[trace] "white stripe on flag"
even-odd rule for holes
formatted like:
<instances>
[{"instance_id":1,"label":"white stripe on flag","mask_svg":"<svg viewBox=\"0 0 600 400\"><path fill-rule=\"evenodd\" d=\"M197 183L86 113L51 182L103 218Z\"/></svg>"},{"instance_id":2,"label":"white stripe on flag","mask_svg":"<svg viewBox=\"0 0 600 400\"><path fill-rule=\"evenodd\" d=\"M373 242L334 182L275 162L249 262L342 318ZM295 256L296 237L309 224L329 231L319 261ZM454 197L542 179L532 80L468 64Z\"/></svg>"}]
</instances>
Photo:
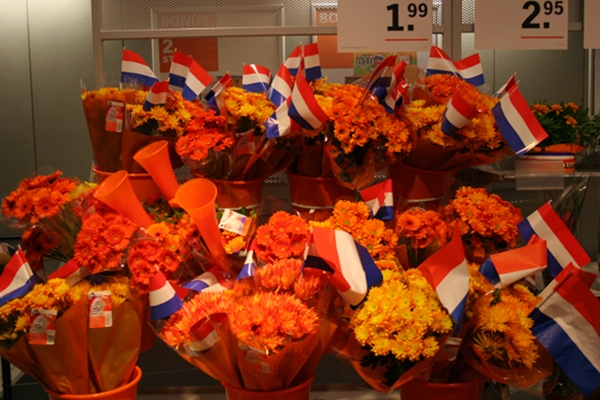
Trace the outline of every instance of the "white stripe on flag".
<instances>
[{"instance_id":1,"label":"white stripe on flag","mask_svg":"<svg viewBox=\"0 0 600 400\"><path fill-rule=\"evenodd\" d=\"M456 69L452 61L440 58L438 58L430 57L429 62L428 60L427 68L428 70L441 71L445 71L452 72L456 73Z\"/></svg>"},{"instance_id":2,"label":"white stripe on flag","mask_svg":"<svg viewBox=\"0 0 600 400\"><path fill-rule=\"evenodd\" d=\"M581 268L584 266L578 264L553 231L547 224L538 211L533 212L527 219L536 235L547 241L547 248L554 257L563 268L567 266L571 261L577 268Z\"/></svg>"},{"instance_id":3,"label":"white stripe on flag","mask_svg":"<svg viewBox=\"0 0 600 400\"><path fill-rule=\"evenodd\" d=\"M519 135L521 142L527 147L522 151L527 151L533 147L539 142L532 134L528 126L519 112L511 101L510 94L509 95L503 96L500 101L500 107L505 117L514 130Z\"/></svg>"},{"instance_id":4,"label":"white stripe on flag","mask_svg":"<svg viewBox=\"0 0 600 400\"><path fill-rule=\"evenodd\" d=\"M457 71L464 80L470 79L474 77L478 76L482 74L482 69L481 64L477 64L465 69L457 69Z\"/></svg>"},{"instance_id":5,"label":"white stripe on flag","mask_svg":"<svg viewBox=\"0 0 600 400\"><path fill-rule=\"evenodd\" d=\"M337 251L340 263L341 273L350 286L350 290L346 292L344 298L351 304L359 304L363 299L368 290L365 272L353 238L351 235L343 231L334 230Z\"/></svg>"},{"instance_id":6,"label":"white stripe on flag","mask_svg":"<svg viewBox=\"0 0 600 400\"><path fill-rule=\"evenodd\" d=\"M468 292L469 288L469 280L468 269L466 260L463 259L461 263L450 271L442 281L438 285L436 289L442 303L447 309L450 314L452 314Z\"/></svg>"},{"instance_id":7,"label":"white stripe on flag","mask_svg":"<svg viewBox=\"0 0 600 400\"><path fill-rule=\"evenodd\" d=\"M557 292L551 291L549 296L538 308L542 313L551 318L560 326L596 369L600 372L600 341L600 337L592 325L590 325L574 306Z\"/></svg>"},{"instance_id":8,"label":"white stripe on flag","mask_svg":"<svg viewBox=\"0 0 600 400\"><path fill-rule=\"evenodd\" d=\"M156 290L151 292L150 299L150 306L157 306L165 303L172 299L175 295L175 292L171 285L167 283L162 287Z\"/></svg>"},{"instance_id":9,"label":"white stripe on flag","mask_svg":"<svg viewBox=\"0 0 600 400\"><path fill-rule=\"evenodd\" d=\"M175 63L171 65L170 74L179 76L184 78L187 76L189 69L190 68L181 64L180 64Z\"/></svg>"},{"instance_id":10,"label":"white stripe on flag","mask_svg":"<svg viewBox=\"0 0 600 400\"><path fill-rule=\"evenodd\" d=\"M219 338L218 333L214 330L203 339L199 341L191 341L189 346L193 351L199 352L207 350L211 348L215 345Z\"/></svg>"},{"instance_id":11,"label":"white stripe on flag","mask_svg":"<svg viewBox=\"0 0 600 400\"><path fill-rule=\"evenodd\" d=\"M512 272L509 273L499 274L500 282L495 287L502 287L518 281L522 279L530 276L548 267L544 265L545 266L541 266L529 269Z\"/></svg>"},{"instance_id":12,"label":"white stripe on flag","mask_svg":"<svg viewBox=\"0 0 600 400\"><path fill-rule=\"evenodd\" d=\"M0 297L5 296L22 287L33 275L32 271L27 262L24 262L18 269L10 284L0 293Z\"/></svg>"},{"instance_id":13,"label":"white stripe on flag","mask_svg":"<svg viewBox=\"0 0 600 400\"><path fill-rule=\"evenodd\" d=\"M147 76L154 77L152 70L148 66L140 64L136 62L128 61L122 61L122 72L131 73Z\"/></svg>"}]
</instances>

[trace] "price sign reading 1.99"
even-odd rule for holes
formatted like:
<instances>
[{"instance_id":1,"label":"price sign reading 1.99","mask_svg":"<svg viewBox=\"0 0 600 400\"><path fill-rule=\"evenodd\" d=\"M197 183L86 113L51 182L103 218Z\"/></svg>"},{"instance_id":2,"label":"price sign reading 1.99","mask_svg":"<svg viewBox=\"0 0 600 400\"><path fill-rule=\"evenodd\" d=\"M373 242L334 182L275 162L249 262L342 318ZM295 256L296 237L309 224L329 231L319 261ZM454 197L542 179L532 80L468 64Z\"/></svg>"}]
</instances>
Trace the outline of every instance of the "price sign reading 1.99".
<instances>
[{"instance_id":1,"label":"price sign reading 1.99","mask_svg":"<svg viewBox=\"0 0 600 400\"><path fill-rule=\"evenodd\" d=\"M477 0L475 12L475 49L568 49L568 0Z\"/></svg>"},{"instance_id":2,"label":"price sign reading 1.99","mask_svg":"<svg viewBox=\"0 0 600 400\"><path fill-rule=\"evenodd\" d=\"M438 11L432 9L432 0L406 0L402 1L380 0L338 0L338 52L385 52L408 51L429 51L431 44L433 17L433 13Z\"/></svg>"}]
</instances>

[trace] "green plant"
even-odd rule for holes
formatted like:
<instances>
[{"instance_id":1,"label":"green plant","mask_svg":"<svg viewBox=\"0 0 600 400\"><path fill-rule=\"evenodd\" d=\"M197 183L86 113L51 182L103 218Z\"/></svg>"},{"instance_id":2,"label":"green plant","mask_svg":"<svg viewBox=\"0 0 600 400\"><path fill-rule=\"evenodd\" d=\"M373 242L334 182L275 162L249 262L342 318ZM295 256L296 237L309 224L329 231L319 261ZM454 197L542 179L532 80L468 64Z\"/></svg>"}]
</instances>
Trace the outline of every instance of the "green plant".
<instances>
[{"instance_id":1,"label":"green plant","mask_svg":"<svg viewBox=\"0 0 600 400\"><path fill-rule=\"evenodd\" d=\"M576 144L588 147L595 147L600 133L600 116L591 117L588 110L582 106L571 102L563 103L565 102L550 104L543 100L535 103L532 107L533 113L548 134L547 138L539 144L539 148L559 144Z\"/></svg>"}]
</instances>

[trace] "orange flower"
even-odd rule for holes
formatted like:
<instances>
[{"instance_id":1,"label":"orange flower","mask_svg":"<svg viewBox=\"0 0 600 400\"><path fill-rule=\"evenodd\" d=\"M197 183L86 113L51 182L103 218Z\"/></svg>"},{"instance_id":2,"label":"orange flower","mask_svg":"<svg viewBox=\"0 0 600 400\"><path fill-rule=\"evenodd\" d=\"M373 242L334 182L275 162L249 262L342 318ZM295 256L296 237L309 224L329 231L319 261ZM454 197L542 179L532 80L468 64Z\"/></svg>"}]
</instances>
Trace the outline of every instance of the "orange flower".
<instances>
[{"instance_id":1,"label":"orange flower","mask_svg":"<svg viewBox=\"0 0 600 400\"><path fill-rule=\"evenodd\" d=\"M257 257L267 263L272 262L278 259L283 259L291 257L300 257L303 253L308 235L309 226L301 217L289 214L283 211L278 211L271 216L267 224L259 227L256 232L255 243Z\"/></svg>"}]
</instances>

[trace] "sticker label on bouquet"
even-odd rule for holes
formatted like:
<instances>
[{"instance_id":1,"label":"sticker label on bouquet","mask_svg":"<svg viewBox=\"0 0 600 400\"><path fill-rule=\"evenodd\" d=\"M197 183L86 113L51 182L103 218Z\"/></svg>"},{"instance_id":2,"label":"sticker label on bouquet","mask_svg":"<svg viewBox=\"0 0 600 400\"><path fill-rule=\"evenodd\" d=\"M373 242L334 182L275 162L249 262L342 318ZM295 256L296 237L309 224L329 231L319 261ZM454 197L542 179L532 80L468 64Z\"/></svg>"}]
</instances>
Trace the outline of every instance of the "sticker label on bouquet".
<instances>
[{"instance_id":1,"label":"sticker label on bouquet","mask_svg":"<svg viewBox=\"0 0 600 400\"><path fill-rule=\"evenodd\" d=\"M269 158L273 152L275 148L276 140L274 139L269 139L264 145L260 156L262 160L266 162Z\"/></svg>"},{"instance_id":2,"label":"sticker label on bouquet","mask_svg":"<svg viewBox=\"0 0 600 400\"><path fill-rule=\"evenodd\" d=\"M252 222L252 218L237 212L230 209L224 209L222 217L219 224L219 228L224 230L244 236L247 236L251 226Z\"/></svg>"},{"instance_id":3,"label":"sticker label on bouquet","mask_svg":"<svg viewBox=\"0 0 600 400\"><path fill-rule=\"evenodd\" d=\"M31 315L30 330L28 340L29 338L29 344L48 345L53 345L55 341L57 310L32 309Z\"/></svg>"},{"instance_id":4,"label":"sticker label on bouquet","mask_svg":"<svg viewBox=\"0 0 600 400\"><path fill-rule=\"evenodd\" d=\"M263 351L258 350L243 344L239 343L239 347L244 353L244 359L246 362L248 368L253 370L258 371L265 373L270 373L270 369L268 361L268 355Z\"/></svg>"},{"instance_id":5,"label":"sticker label on bouquet","mask_svg":"<svg viewBox=\"0 0 600 400\"><path fill-rule=\"evenodd\" d=\"M123 119L125 104L121 102L109 101L107 108L105 124L105 130L108 132L122 132L123 128Z\"/></svg>"},{"instance_id":6,"label":"sticker label on bouquet","mask_svg":"<svg viewBox=\"0 0 600 400\"><path fill-rule=\"evenodd\" d=\"M242 133L239 138L237 143L236 152L237 155L245 155L254 153L256 146L254 134L254 130L249 130L249 131Z\"/></svg>"},{"instance_id":7,"label":"sticker label on bouquet","mask_svg":"<svg viewBox=\"0 0 600 400\"><path fill-rule=\"evenodd\" d=\"M112 326L112 312L111 291L98 291L89 293L89 328L103 328Z\"/></svg>"}]
</instances>

